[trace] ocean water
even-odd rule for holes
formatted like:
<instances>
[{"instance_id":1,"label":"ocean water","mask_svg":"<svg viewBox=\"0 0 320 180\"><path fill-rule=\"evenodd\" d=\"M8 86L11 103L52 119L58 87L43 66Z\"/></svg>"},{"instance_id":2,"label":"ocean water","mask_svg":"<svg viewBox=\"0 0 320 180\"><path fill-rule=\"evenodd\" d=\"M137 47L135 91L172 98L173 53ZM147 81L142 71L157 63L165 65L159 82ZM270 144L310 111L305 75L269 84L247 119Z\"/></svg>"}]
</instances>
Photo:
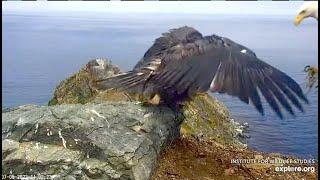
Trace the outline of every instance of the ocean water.
<instances>
[{"instance_id":1,"label":"ocean water","mask_svg":"<svg viewBox=\"0 0 320 180\"><path fill-rule=\"evenodd\" d=\"M62 14L27 14L7 13L2 15L2 33L3 37L2 44L2 95L3 99L2 106L9 107L30 103L45 105L52 96L54 89L59 82L76 72L82 66L92 58L107 58L120 67L123 71L130 70L152 44L154 40L169 29L186 25L196 28L204 35L216 34L227 37L250 48L263 60L285 72L303 86L305 75L302 68L308 64L317 66L318 52L318 35L317 22L311 19L304 21L300 27L295 27L291 16L242 16L191 14L81 14L74 13ZM229 109L235 120L249 123L249 132L248 146L254 149L267 152L277 152L294 155L304 158L318 158L318 96L316 92L308 93L310 104L304 106L306 113L297 112L295 118L285 113L286 119L282 120L276 117L269 107L265 105L266 115L261 117L251 105L246 105L236 98L225 95L211 94L223 102Z\"/></svg>"}]
</instances>

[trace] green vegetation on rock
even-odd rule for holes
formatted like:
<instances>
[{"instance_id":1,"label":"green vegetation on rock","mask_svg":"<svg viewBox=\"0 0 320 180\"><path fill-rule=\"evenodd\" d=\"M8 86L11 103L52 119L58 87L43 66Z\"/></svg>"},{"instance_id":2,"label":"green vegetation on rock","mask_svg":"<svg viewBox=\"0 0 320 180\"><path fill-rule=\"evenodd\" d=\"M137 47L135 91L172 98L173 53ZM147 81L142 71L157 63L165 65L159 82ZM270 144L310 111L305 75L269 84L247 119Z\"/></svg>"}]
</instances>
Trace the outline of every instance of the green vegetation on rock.
<instances>
[{"instance_id":1,"label":"green vegetation on rock","mask_svg":"<svg viewBox=\"0 0 320 180\"><path fill-rule=\"evenodd\" d=\"M70 77L62 81L55 89L53 98L48 102L48 105L67 104L78 104L76 103L84 104L90 101L93 97L97 95L98 92L94 85L94 80L103 78L111 76L119 73L120 71L117 66L112 65L110 61L103 59L96 59L90 61L76 73Z\"/></svg>"},{"instance_id":2,"label":"green vegetation on rock","mask_svg":"<svg viewBox=\"0 0 320 180\"><path fill-rule=\"evenodd\" d=\"M181 127L181 134L186 137L191 136L193 137L214 140L222 144L242 145L237 138L237 133L235 133L235 124L231 123L229 113L226 107L220 102L215 98L205 93L195 95L190 101L185 102L182 111L185 117L185 119Z\"/></svg>"}]
</instances>

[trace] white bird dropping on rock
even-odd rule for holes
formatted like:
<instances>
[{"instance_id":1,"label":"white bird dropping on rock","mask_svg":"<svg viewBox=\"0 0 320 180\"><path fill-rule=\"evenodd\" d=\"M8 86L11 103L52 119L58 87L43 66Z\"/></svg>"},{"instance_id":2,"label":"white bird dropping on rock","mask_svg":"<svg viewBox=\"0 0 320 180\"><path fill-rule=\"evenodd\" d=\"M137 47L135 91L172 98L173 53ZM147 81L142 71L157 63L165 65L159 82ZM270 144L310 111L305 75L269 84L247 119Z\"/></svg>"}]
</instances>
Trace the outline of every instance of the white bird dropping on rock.
<instances>
[{"instance_id":1,"label":"white bird dropping on rock","mask_svg":"<svg viewBox=\"0 0 320 180\"><path fill-rule=\"evenodd\" d=\"M63 139L62 140L63 145L66 149L67 148L66 145L66 141L63 137L61 133L61 129L59 129L58 134L59 134L59 138Z\"/></svg>"}]
</instances>

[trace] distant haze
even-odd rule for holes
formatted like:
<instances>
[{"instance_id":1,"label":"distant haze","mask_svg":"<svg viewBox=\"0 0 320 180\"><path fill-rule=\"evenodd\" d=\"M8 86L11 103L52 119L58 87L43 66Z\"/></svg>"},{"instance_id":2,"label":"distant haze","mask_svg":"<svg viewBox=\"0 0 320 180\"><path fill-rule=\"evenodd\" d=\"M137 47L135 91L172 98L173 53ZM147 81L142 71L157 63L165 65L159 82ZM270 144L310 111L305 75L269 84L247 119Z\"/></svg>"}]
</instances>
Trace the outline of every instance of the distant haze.
<instances>
[{"instance_id":1,"label":"distant haze","mask_svg":"<svg viewBox=\"0 0 320 180\"><path fill-rule=\"evenodd\" d=\"M274 2L270 1L258 2L224 2L222 1L218 2L214 1L208 2L158 2L154 1L144 2L85 2L51 2L46 1L40 2L32 2L2 1L3 8L2 9L4 14L9 13L35 13L40 12L45 13L68 12L79 12L126 13L178 13L201 14L239 14L246 15L257 14L280 15L294 15L303 3L302 1L292 2L294 1L286 2Z\"/></svg>"}]
</instances>

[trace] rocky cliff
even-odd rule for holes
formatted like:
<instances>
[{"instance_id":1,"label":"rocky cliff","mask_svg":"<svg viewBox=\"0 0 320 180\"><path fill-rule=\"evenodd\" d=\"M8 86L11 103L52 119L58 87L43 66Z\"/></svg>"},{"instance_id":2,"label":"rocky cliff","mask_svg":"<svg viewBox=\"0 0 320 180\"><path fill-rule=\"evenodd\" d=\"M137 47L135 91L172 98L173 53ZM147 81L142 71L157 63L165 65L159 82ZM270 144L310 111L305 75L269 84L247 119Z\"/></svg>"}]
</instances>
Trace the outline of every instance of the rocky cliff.
<instances>
[{"instance_id":1,"label":"rocky cliff","mask_svg":"<svg viewBox=\"0 0 320 180\"><path fill-rule=\"evenodd\" d=\"M75 74L60 83L55 90L53 98L49 101L48 106L42 106L28 105L2 110L2 156L3 173L7 175L13 175L22 174L27 175L46 174L58 179L78 179L82 177L89 179L151 179L153 172L157 173L152 177L156 179L164 172L155 171L159 167L168 167L162 162L158 164L161 152L168 152L176 139L194 139L206 142L213 142L221 147L233 147L241 149L246 146L241 141L243 126L234 122L230 117L227 108L213 97L206 94L198 94L189 101L185 102L179 110L173 110L167 107L142 104L138 95L114 91L98 91L95 85L94 80L108 77L119 73L120 69L103 59L96 59L89 62ZM182 159L196 165L199 158L188 157ZM172 158L168 168L180 160ZM212 148L203 146L196 153Z\"/></svg>"},{"instance_id":2,"label":"rocky cliff","mask_svg":"<svg viewBox=\"0 0 320 180\"><path fill-rule=\"evenodd\" d=\"M156 159L161 150L170 142L178 136L179 130L178 128L182 120L182 116L166 107L141 106L133 103L123 102L107 102L105 103L88 104L84 105L76 104L72 105L42 106L27 105L19 107L11 111L2 114L2 161L4 174L46 174L53 175L55 179L70 178L76 179L81 178L118 179L148 179L155 168Z\"/></svg>"}]
</instances>

